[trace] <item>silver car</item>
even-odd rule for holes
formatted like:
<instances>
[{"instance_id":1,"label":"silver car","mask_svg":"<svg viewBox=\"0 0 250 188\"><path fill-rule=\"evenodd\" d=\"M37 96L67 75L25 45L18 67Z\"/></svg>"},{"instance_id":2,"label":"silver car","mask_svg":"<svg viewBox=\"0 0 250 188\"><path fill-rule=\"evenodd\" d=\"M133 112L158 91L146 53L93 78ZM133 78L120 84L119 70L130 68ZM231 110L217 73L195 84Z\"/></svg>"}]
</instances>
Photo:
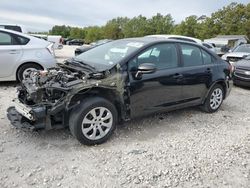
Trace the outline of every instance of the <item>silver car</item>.
<instances>
[{"instance_id":1,"label":"silver car","mask_svg":"<svg viewBox=\"0 0 250 188\"><path fill-rule=\"evenodd\" d=\"M17 80L21 81L29 71L34 70L38 70L53 67L57 64L54 55L53 43L25 34L18 32L13 31L4 29L0 29L0 81L8 81Z\"/></svg>"},{"instance_id":2,"label":"silver car","mask_svg":"<svg viewBox=\"0 0 250 188\"><path fill-rule=\"evenodd\" d=\"M231 50L227 53L222 56L222 59L231 63L232 64L250 55L250 44L244 44L240 45L236 47L232 50Z\"/></svg>"}]
</instances>

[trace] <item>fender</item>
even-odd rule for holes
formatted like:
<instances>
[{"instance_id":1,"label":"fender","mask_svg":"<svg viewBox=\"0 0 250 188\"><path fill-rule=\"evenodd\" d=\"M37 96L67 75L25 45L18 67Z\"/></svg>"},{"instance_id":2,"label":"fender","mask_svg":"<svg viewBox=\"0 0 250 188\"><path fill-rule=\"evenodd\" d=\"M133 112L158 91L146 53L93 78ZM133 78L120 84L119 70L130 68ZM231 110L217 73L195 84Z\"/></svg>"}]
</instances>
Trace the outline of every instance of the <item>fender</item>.
<instances>
[{"instance_id":1,"label":"fender","mask_svg":"<svg viewBox=\"0 0 250 188\"><path fill-rule=\"evenodd\" d=\"M225 80L221 79L222 80L218 80L211 85L208 90L205 96L202 101L202 104L204 104L204 103L213 87L217 84L219 84L223 87L224 91L224 94L223 99L225 99L227 91L227 84Z\"/></svg>"}]
</instances>

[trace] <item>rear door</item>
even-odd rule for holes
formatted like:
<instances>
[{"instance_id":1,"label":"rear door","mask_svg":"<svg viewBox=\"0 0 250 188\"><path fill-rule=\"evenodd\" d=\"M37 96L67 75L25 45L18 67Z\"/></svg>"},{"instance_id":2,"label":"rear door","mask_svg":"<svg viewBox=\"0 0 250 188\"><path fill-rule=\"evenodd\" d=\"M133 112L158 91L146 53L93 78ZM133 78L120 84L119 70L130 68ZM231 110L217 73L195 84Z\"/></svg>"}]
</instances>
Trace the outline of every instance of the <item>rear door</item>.
<instances>
[{"instance_id":1,"label":"rear door","mask_svg":"<svg viewBox=\"0 0 250 188\"><path fill-rule=\"evenodd\" d=\"M148 48L148 49L134 58L128 63L129 71L130 87L129 85L130 93L130 101L131 113L132 117L139 116L154 112L176 104L181 100L182 96L181 92L182 88L177 77L181 68L179 64L178 52L175 43L165 43L163 44L158 44ZM143 74L141 79L135 79L134 76L138 66L144 63L153 63L157 66L157 71L153 73L149 74Z\"/></svg>"},{"instance_id":2,"label":"rear door","mask_svg":"<svg viewBox=\"0 0 250 188\"><path fill-rule=\"evenodd\" d=\"M200 103L206 94L213 80L213 75L215 75L217 70L217 67L214 61L213 56L208 53L207 51L200 47L189 44L180 44L180 48L183 68L181 73L183 77L181 81L182 86L183 84L183 89L182 93L183 95L183 99L187 102L189 102Z\"/></svg>"},{"instance_id":3,"label":"rear door","mask_svg":"<svg viewBox=\"0 0 250 188\"><path fill-rule=\"evenodd\" d=\"M15 69L22 55L22 49L17 38L10 33L2 31L0 31L0 76L1 78L10 76L15 73Z\"/></svg>"}]
</instances>

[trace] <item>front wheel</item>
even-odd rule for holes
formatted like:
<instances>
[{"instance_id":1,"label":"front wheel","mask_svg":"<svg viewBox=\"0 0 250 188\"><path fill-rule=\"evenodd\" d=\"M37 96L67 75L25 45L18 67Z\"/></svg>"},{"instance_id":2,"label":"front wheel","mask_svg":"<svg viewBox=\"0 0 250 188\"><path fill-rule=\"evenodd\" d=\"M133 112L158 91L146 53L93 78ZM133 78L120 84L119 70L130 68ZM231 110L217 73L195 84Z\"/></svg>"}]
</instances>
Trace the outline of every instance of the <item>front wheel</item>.
<instances>
[{"instance_id":1,"label":"front wheel","mask_svg":"<svg viewBox=\"0 0 250 188\"><path fill-rule=\"evenodd\" d=\"M70 119L70 129L71 133L75 136L80 143L88 145L92 145L101 144L108 140L114 131L116 127L117 121L117 111L114 105L106 99L98 97L90 98L86 100L82 101L81 105L79 105L76 109L71 112Z\"/></svg>"},{"instance_id":2,"label":"front wheel","mask_svg":"<svg viewBox=\"0 0 250 188\"><path fill-rule=\"evenodd\" d=\"M220 107L223 101L224 95L224 90L222 86L218 84L216 84L211 90L208 95L206 99L204 104L203 104L202 108L205 112L212 113L217 111Z\"/></svg>"}]
</instances>

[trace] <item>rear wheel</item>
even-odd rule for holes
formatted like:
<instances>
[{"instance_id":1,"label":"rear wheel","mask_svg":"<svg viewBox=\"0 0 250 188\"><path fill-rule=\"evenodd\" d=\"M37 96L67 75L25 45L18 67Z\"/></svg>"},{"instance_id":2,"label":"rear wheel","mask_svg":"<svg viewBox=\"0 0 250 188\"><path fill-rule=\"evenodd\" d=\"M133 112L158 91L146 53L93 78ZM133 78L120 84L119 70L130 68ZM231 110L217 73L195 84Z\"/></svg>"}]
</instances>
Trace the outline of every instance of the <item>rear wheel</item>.
<instances>
[{"instance_id":1,"label":"rear wheel","mask_svg":"<svg viewBox=\"0 0 250 188\"><path fill-rule=\"evenodd\" d=\"M111 136L114 131L116 127L117 121L117 111L115 107L112 103L105 99L98 97L89 98L81 103L81 105L71 112L70 119L70 129L71 133L75 136L80 143L88 145L94 145L104 143Z\"/></svg>"},{"instance_id":2,"label":"rear wheel","mask_svg":"<svg viewBox=\"0 0 250 188\"><path fill-rule=\"evenodd\" d=\"M18 69L17 76L18 81L22 81L26 76L27 75L32 71L37 70L42 70L42 67L40 65L33 63L28 63L23 65Z\"/></svg>"},{"instance_id":3,"label":"rear wheel","mask_svg":"<svg viewBox=\"0 0 250 188\"><path fill-rule=\"evenodd\" d=\"M223 101L224 95L224 90L222 86L218 84L216 84L211 90L208 95L205 102L202 107L202 108L205 112L212 113L217 111L220 107Z\"/></svg>"}]
</instances>

